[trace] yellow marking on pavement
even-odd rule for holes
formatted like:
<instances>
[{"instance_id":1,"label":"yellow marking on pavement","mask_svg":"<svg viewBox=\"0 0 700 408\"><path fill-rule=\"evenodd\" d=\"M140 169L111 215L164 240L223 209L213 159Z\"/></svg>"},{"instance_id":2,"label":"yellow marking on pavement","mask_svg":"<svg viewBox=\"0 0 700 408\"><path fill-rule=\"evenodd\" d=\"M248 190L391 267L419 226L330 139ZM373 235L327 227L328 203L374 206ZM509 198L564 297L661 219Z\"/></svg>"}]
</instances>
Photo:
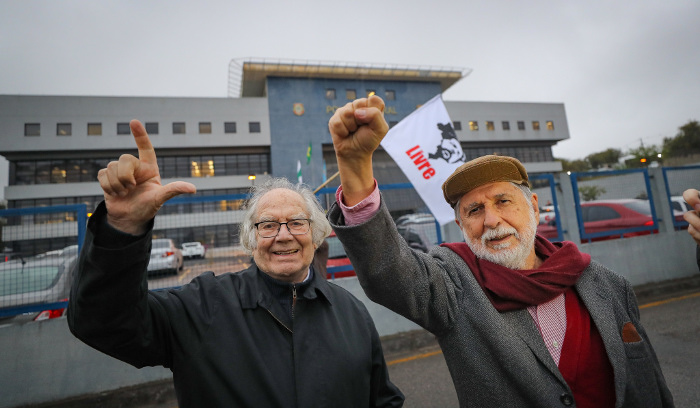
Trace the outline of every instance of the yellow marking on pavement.
<instances>
[{"instance_id":1,"label":"yellow marking on pavement","mask_svg":"<svg viewBox=\"0 0 700 408\"><path fill-rule=\"evenodd\" d=\"M700 292L687 295L672 298L664 300L648 303L640 306L639 308L641 309L658 306L661 305L672 302L677 301L683 300L700 296Z\"/></svg>"},{"instance_id":2,"label":"yellow marking on pavement","mask_svg":"<svg viewBox=\"0 0 700 408\"><path fill-rule=\"evenodd\" d=\"M442 353L441 349L436 351L430 352L422 354L415 355L408 357L395 360L388 362L387 365L392 365L406 362L429 357L440 354Z\"/></svg>"}]
</instances>

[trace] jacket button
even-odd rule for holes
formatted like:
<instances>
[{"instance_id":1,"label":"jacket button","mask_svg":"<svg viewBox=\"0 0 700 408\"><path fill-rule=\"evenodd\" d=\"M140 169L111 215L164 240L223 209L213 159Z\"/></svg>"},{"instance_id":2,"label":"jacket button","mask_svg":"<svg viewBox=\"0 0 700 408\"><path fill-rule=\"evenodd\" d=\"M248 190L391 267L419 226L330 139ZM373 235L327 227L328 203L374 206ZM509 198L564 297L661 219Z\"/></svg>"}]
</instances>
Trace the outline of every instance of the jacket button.
<instances>
[{"instance_id":1,"label":"jacket button","mask_svg":"<svg viewBox=\"0 0 700 408\"><path fill-rule=\"evenodd\" d=\"M571 406L575 403L574 402L573 396L567 393L565 393L560 396L560 400L564 406Z\"/></svg>"}]
</instances>

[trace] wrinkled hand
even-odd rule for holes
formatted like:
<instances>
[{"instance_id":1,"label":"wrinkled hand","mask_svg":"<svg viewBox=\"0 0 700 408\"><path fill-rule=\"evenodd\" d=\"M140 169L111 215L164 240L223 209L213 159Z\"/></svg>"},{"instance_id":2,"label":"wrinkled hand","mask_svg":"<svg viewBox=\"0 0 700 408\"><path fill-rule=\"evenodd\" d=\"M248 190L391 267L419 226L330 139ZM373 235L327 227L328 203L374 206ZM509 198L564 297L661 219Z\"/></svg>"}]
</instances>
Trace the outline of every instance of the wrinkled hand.
<instances>
[{"instance_id":1,"label":"wrinkled hand","mask_svg":"<svg viewBox=\"0 0 700 408\"><path fill-rule=\"evenodd\" d=\"M389 129L383 114L385 103L380 97L374 95L367 98L361 98L347 104L335 112L329 122L329 128L333 142L339 169L344 198L346 205L353 205L370 194L374 187L374 179L372 169L372 156Z\"/></svg>"},{"instance_id":2,"label":"wrinkled hand","mask_svg":"<svg viewBox=\"0 0 700 408\"><path fill-rule=\"evenodd\" d=\"M689 223L688 232L698 245L700 245L700 192L695 189L688 189L683 194L684 200L696 211L689 211L684 214L684 219Z\"/></svg>"},{"instance_id":3,"label":"wrinkled hand","mask_svg":"<svg viewBox=\"0 0 700 408\"><path fill-rule=\"evenodd\" d=\"M122 155L119 160L110 162L106 168L99 171L98 180L103 191L108 214L107 220L109 224L121 231L133 234L140 234L144 232L147 224L167 200L183 193L193 193L197 191L193 184L179 181L162 186L155 152L143 125L138 120L131 120L130 127L138 149L138 158L127 154Z\"/></svg>"}]
</instances>

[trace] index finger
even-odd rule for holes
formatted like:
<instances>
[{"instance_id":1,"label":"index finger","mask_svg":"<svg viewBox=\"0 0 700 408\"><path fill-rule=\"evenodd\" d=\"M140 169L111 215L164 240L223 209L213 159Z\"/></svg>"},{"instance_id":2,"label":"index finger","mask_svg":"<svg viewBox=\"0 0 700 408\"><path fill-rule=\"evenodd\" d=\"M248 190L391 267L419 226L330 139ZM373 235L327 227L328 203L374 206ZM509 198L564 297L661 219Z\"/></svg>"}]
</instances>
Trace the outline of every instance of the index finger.
<instances>
[{"instance_id":1,"label":"index finger","mask_svg":"<svg viewBox=\"0 0 700 408\"><path fill-rule=\"evenodd\" d=\"M137 146L139 160L149 164L157 164L157 161L155 151L144 127L140 121L135 119L130 121L130 128Z\"/></svg>"}]
</instances>

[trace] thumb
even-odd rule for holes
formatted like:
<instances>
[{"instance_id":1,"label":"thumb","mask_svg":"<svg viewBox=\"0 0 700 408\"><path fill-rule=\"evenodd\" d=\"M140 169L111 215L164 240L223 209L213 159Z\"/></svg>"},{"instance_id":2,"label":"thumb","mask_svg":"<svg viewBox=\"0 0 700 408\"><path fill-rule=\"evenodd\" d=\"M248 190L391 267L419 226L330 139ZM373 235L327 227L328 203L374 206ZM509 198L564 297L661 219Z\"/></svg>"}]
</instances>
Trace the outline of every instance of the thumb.
<instances>
[{"instance_id":1,"label":"thumb","mask_svg":"<svg viewBox=\"0 0 700 408\"><path fill-rule=\"evenodd\" d=\"M162 204L172 198L182 194L194 194L196 191L196 187L192 184L187 182L181 181L176 181L167 184L163 186L158 195L156 199L158 203Z\"/></svg>"}]
</instances>

